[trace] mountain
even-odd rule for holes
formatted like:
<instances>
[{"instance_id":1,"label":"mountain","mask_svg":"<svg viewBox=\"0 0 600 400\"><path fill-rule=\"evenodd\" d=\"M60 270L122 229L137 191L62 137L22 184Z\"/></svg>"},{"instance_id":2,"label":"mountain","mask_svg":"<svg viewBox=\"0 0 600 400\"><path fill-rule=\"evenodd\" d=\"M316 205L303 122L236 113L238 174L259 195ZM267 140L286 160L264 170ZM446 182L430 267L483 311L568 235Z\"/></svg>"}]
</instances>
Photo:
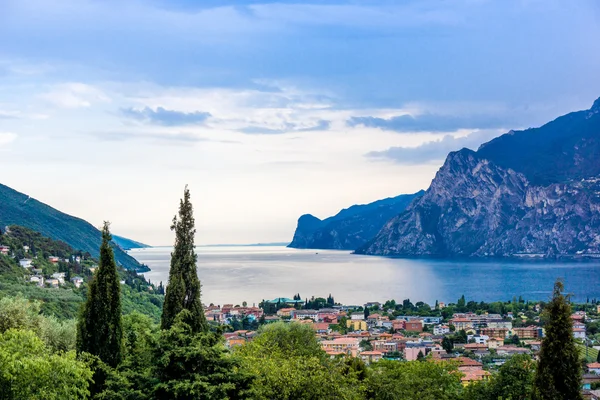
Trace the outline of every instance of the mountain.
<instances>
[{"instance_id":1,"label":"mountain","mask_svg":"<svg viewBox=\"0 0 600 400\"><path fill-rule=\"evenodd\" d=\"M147 248L151 247L151 246L132 240L127 238L115 235L112 235L113 241L115 243L124 250L136 249L143 248Z\"/></svg>"},{"instance_id":2,"label":"mountain","mask_svg":"<svg viewBox=\"0 0 600 400\"><path fill-rule=\"evenodd\" d=\"M74 217L61 212L24 194L14 190L0 183L0 228L11 225L19 225L36 231L52 239L63 241L73 248L88 252L94 257L98 258L101 242L101 232L91 224L79 218ZM137 260L127 254L119 246L114 246L115 258L124 268L139 271L147 270L146 266L141 265Z\"/></svg>"},{"instance_id":3,"label":"mountain","mask_svg":"<svg viewBox=\"0 0 600 400\"><path fill-rule=\"evenodd\" d=\"M425 192L421 191L414 194L401 195L393 198L388 198L364 205L355 205L341 211L332 217L322 220L309 214L301 215L292 242L288 247L297 248L326 249L354 250L363 245L376 234L387 221L401 212L416 198L420 196Z\"/></svg>"},{"instance_id":4,"label":"mountain","mask_svg":"<svg viewBox=\"0 0 600 400\"><path fill-rule=\"evenodd\" d=\"M481 146L477 152L466 149L450 153L425 194L413 203L401 214L390 220L370 242L356 251L361 254L406 256L481 257L541 256L546 257L597 256L600 252L600 163L597 158L600 153L600 99L588 110L570 113L538 128L521 131L512 131Z\"/></svg>"}]
</instances>

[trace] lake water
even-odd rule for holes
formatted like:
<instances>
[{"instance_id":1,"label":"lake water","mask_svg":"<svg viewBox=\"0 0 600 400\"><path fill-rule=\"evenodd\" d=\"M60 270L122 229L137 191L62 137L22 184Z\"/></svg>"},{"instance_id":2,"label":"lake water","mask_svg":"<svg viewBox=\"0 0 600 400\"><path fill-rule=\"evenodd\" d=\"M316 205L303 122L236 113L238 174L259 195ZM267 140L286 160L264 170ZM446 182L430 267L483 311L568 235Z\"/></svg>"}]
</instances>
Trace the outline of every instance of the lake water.
<instances>
[{"instance_id":1,"label":"lake water","mask_svg":"<svg viewBox=\"0 0 600 400\"><path fill-rule=\"evenodd\" d=\"M588 298L600 298L600 262L580 262L558 263L542 261L527 261L519 262L394 259L389 258L353 255L345 251L301 250L277 247L240 246L216 247L198 247L198 273L202 283L202 301L207 304L240 303L245 300L250 304L278 297L291 297L297 292L304 298L314 296L326 297L330 292L337 301L346 304L363 304L368 301L402 300L408 298L413 302L423 301L433 305L436 301L455 302L463 293L468 300L485 301L509 300L520 295L529 300L544 300L549 298L555 278L564 278L567 292L573 293L576 301L584 301ZM152 269L144 275L154 283L168 282L168 276L171 247L159 247L129 251L131 255Z\"/></svg>"}]
</instances>

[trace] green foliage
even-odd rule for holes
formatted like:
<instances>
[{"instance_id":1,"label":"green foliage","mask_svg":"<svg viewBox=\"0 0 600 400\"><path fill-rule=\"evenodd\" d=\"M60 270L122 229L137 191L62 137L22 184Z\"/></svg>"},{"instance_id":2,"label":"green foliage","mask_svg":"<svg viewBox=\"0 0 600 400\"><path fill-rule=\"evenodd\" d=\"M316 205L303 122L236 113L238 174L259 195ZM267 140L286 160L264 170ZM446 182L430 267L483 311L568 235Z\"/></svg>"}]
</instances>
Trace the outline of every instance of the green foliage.
<instances>
[{"instance_id":1,"label":"green foliage","mask_svg":"<svg viewBox=\"0 0 600 400\"><path fill-rule=\"evenodd\" d=\"M294 323L275 323L261 327L258 336L251 342L237 350L236 354L241 357L243 368L256 378L252 386L252 399L273 399L363 399L364 385L361 381L366 374L363 362L347 362L342 359L330 360L321 349L312 329L304 324Z\"/></svg>"},{"instance_id":2,"label":"green foliage","mask_svg":"<svg viewBox=\"0 0 600 400\"><path fill-rule=\"evenodd\" d=\"M510 358L502 365L497 373L491 376L490 381L483 381L472 383L466 388L463 396L463 400L531 400L533 393L533 386L535 374L536 364L529 355L515 355Z\"/></svg>"},{"instance_id":3,"label":"green foliage","mask_svg":"<svg viewBox=\"0 0 600 400\"><path fill-rule=\"evenodd\" d=\"M103 240L100 252L100 260L98 269L89 286L88 297L79 320L77 335L77 352L86 352L97 356L109 366L114 367L120 363L122 357L121 350L122 343L121 300L121 290L112 249L109 244L111 239L108 223L104 223Z\"/></svg>"},{"instance_id":4,"label":"green foliage","mask_svg":"<svg viewBox=\"0 0 600 400\"><path fill-rule=\"evenodd\" d=\"M447 352L445 353L449 354L453 351L454 347L454 344L453 339L447 336L443 336L445 337L442 340L442 348Z\"/></svg>"},{"instance_id":5,"label":"green foliage","mask_svg":"<svg viewBox=\"0 0 600 400\"><path fill-rule=\"evenodd\" d=\"M451 400L458 399L461 392L460 374L454 365L447 363L419 362L402 362L382 360L371 365L371 373L368 382L368 398L376 400Z\"/></svg>"},{"instance_id":6,"label":"green foliage","mask_svg":"<svg viewBox=\"0 0 600 400\"><path fill-rule=\"evenodd\" d=\"M246 399L252 378L244 371L240 370L238 361L235 357L231 357L222 342L222 338L218 333L204 331L196 332L193 326L197 321L197 317L188 310L183 310L177 317L170 329L161 331L159 340L155 355L156 359L156 369L155 374L159 381L154 390L154 397L160 399Z\"/></svg>"},{"instance_id":7,"label":"green foliage","mask_svg":"<svg viewBox=\"0 0 600 400\"><path fill-rule=\"evenodd\" d=\"M54 317L42 317L39 329L39 336L45 343L48 348L57 353L73 351L76 347L76 335L77 329L75 320L60 321Z\"/></svg>"},{"instance_id":8,"label":"green foliage","mask_svg":"<svg viewBox=\"0 0 600 400\"><path fill-rule=\"evenodd\" d=\"M0 334L11 329L18 329L40 331L41 318L39 315L40 310L39 303L32 302L22 297L18 297L12 298L6 297L0 299Z\"/></svg>"},{"instance_id":9,"label":"green foliage","mask_svg":"<svg viewBox=\"0 0 600 400\"><path fill-rule=\"evenodd\" d=\"M208 325L200 299L200 282L198 277L196 264L197 258L194 249L195 221L193 215L193 207L191 203L189 190L186 185L184 192L184 198L180 200L179 217L174 216L171 228L176 234L174 249L171 255L171 264L169 274L169 284L166 291L161 324L162 329L170 328L181 311L188 310L192 318L191 325L194 332L207 331Z\"/></svg>"},{"instance_id":10,"label":"green foliage","mask_svg":"<svg viewBox=\"0 0 600 400\"><path fill-rule=\"evenodd\" d=\"M581 378L582 372L579 360L579 354L575 345L572 329L571 308L566 297L562 293L564 288L561 281L556 281L554 288L553 298L544 311L547 322L545 326L545 336L542 341L541 350L539 356L539 363L535 380L535 399L542 400L557 400L568 399L572 400L581 399Z\"/></svg>"},{"instance_id":11,"label":"green foliage","mask_svg":"<svg viewBox=\"0 0 600 400\"><path fill-rule=\"evenodd\" d=\"M86 399L89 394L88 387L92 374L85 364L76 360L74 352L70 352L63 354L53 354L36 335L34 332L25 330L8 330L0 335L0 399L28 399L60 400L65 399Z\"/></svg>"}]
</instances>

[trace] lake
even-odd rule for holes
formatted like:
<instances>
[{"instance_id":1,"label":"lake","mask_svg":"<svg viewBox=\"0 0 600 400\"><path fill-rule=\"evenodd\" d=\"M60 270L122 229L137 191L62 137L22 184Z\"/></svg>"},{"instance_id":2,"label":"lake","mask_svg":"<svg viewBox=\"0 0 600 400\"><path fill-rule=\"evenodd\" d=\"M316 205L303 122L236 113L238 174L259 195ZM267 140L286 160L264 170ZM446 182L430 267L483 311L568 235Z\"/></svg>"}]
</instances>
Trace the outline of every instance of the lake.
<instances>
[{"instance_id":1,"label":"lake","mask_svg":"<svg viewBox=\"0 0 600 400\"><path fill-rule=\"evenodd\" d=\"M588 298L600 298L600 261L589 262L507 261L472 261L409 259L400 259L355 255L342 251L289 249L285 247L247 246L197 247L198 259L198 273L202 283L202 301L207 304L239 303L246 301L250 304L278 297L291 297L297 292L304 298L314 296L326 297L330 292L338 303L361 305L368 301L402 300L408 298L413 302L423 301L433 305L436 301L455 302L463 293L468 300L485 301L509 300L519 295L528 300L545 300L550 297L555 278L564 278L567 292L573 293L576 301L584 301ZM167 247L130 250L129 254L150 267L151 271L143 274L154 283L167 283L171 248Z\"/></svg>"}]
</instances>

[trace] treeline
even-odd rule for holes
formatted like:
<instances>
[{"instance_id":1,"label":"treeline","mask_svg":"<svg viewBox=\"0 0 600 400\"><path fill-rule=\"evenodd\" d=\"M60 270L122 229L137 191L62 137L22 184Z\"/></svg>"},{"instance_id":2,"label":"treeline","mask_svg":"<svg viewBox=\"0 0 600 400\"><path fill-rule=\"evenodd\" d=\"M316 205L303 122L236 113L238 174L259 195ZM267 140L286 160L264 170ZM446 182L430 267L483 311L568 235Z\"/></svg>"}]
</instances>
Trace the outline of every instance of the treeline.
<instances>
[{"instance_id":1,"label":"treeline","mask_svg":"<svg viewBox=\"0 0 600 400\"><path fill-rule=\"evenodd\" d=\"M123 304L114 257L111 247L109 227L105 223L98 269L88 287L87 298L76 325L40 315L37 303L20 298L0 300L0 399L227 399L291 399L461 400L534 399L539 400L580 399L581 368L572 333L571 309L559 281L556 285L552 301L546 307L546 333L538 363L526 356L515 356L488 380L464 387L461 383L462 374L453 362L438 362L422 356L417 362L378 361L367 366L360 359L351 357L330 357L323 351L311 327L300 323L278 323L262 326L253 341L232 351L225 347L221 330L210 325L206 319L200 300L201 285L197 275L194 242L195 224L188 188L172 225L176 238L160 324L139 313L122 316Z\"/></svg>"}]
</instances>

